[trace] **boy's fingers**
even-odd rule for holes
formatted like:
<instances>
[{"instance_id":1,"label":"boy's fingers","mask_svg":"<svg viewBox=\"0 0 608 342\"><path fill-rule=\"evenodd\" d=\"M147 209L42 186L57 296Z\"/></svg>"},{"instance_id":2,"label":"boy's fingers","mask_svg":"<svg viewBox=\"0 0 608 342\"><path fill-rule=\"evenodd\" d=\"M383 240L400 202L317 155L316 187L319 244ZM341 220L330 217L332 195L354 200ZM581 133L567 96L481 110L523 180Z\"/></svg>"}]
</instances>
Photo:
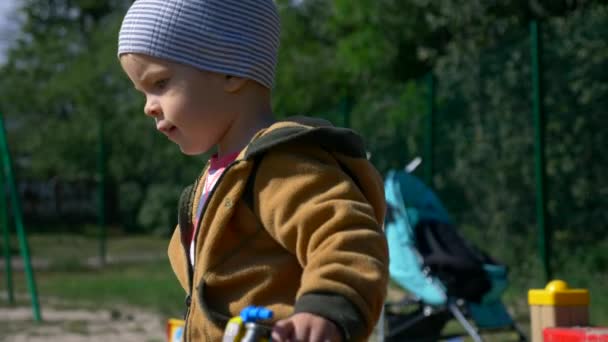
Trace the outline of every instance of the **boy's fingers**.
<instances>
[{"instance_id":1,"label":"boy's fingers","mask_svg":"<svg viewBox=\"0 0 608 342\"><path fill-rule=\"evenodd\" d=\"M310 332L310 337L309 341L322 342L338 342L342 339L339 333L333 326L329 326L322 329L317 329Z\"/></svg>"},{"instance_id":2,"label":"boy's fingers","mask_svg":"<svg viewBox=\"0 0 608 342\"><path fill-rule=\"evenodd\" d=\"M309 326L303 326L305 327L295 328L294 331L295 338L291 340L298 342L311 341L310 339L311 327Z\"/></svg>"},{"instance_id":3,"label":"boy's fingers","mask_svg":"<svg viewBox=\"0 0 608 342\"><path fill-rule=\"evenodd\" d=\"M327 339L327 334L322 330L312 330L310 334L310 341L321 342L331 341L328 337Z\"/></svg>"},{"instance_id":4,"label":"boy's fingers","mask_svg":"<svg viewBox=\"0 0 608 342\"><path fill-rule=\"evenodd\" d=\"M272 340L278 342L285 342L293 340L294 330L294 326L292 320L282 320L275 323L271 334Z\"/></svg>"}]
</instances>

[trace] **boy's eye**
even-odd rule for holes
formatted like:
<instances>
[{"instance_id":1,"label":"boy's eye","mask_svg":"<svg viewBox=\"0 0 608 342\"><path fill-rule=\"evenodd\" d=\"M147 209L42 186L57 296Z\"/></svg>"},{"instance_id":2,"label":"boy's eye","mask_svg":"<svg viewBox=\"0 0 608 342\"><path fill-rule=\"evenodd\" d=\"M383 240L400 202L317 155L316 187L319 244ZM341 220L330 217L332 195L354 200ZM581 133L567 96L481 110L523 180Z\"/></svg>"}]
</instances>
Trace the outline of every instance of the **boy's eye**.
<instances>
[{"instance_id":1,"label":"boy's eye","mask_svg":"<svg viewBox=\"0 0 608 342\"><path fill-rule=\"evenodd\" d=\"M154 84L155 89L159 90L163 90L166 86L168 83L169 79L163 79L156 81Z\"/></svg>"}]
</instances>

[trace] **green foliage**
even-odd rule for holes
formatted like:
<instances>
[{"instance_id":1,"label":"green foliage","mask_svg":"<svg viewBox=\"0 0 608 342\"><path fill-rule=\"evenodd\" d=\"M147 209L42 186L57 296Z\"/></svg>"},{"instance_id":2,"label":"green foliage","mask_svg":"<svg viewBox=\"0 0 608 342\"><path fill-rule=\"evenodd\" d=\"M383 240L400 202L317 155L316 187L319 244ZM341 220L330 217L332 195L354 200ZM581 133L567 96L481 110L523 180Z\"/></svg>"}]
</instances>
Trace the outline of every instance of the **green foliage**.
<instances>
[{"instance_id":1,"label":"green foliage","mask_svg":"<svg viewBox=\"0 0 608 342\"><path fill-rule=\"evenodd\" d=\"M529 41L525 27L516 26L509 29L509 36L489 46L472 44L467 40L453 39L449 48L450 53L438 60L436 70L440 83L439 95L442 102L439 127L438 153L446 157L437 177L438 182L462 189L470 209L459 213L459 218L484 227L484 241L511 241L514 234L521 234L529 239L535 240L533 125L531 102ZM608 91L605 79L607 43L599 37L605 36L608 17L605 6L596 5L564 17L554 18L543 23L544 41L543 57L544 67L545 105L547 121L546 149L547 159L549 226L556 230L556 238L562 244L570 245L604 238L602 227L608 220L603 209L607 181L598 176L608 164L608 160L597 149L607 144L607 136L596 129L607 124L602 108ZM465 107L457 108L454 102L465 102ZM452 199L448 202L461 202L462 198ZM584 236L579 235L582 228L585 232ZM524 245L514 244L517 249Z\"/></svg>"},{"instance_id":2,"label":"green foliage","mask_svg":"<svg viewBox=\"0 0 608 342\"><path fill-rule=\"evenodd\" d=\"M179 198L182 189L181 186L173 184L153 184L148 187L145 198L137 216L139 224L147 231L153 231L165 235L170 235L175 227L177 220L177 212L175 198Z\"/></svg>"},{"instance_id":3,"label":"green foliage","mask_svg":"<svg viewBox=\"0 0 608 342\"><path fill-rule=\"evenodd\" d=\"M143 113L143 99L133 90L129 80L122 72L116 56L117 35L125 4L118 2L76 1L57 2L51 6L47 1L33 0L24 3L22 10L25 17L21 33L2 70L4 76L0 81L0 101L3 111L15 128L10 133L9 139L20 142L10 146L23 162L17 165L19 177L44 179L56 176L58 180L95 179L98 165L98 146L100 142L99 122L104 121L105 131L104 140L108 153L107 164L110 182L118 187L118 212L115 218L122 221L129 230L140 229L158 230L158 223L167 228L168 210L149 211L154 207L171 203L171 214L175 211L178 195L174 190L157 199L154 191L164 184L171 184L173 188L192 182L202 166L202 162L192 162L152 129L153 123ZM124 192L125 187L135 192Z\"/></svg>"}]
</instances>

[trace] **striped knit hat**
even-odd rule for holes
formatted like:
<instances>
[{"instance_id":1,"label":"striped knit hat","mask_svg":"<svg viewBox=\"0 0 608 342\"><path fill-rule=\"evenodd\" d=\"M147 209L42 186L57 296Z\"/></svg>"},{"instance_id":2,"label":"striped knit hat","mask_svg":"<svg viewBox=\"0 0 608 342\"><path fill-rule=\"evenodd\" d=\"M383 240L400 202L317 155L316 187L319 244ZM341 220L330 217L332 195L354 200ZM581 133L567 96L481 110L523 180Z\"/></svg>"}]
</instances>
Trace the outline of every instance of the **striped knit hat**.
<instances>
[{"instance_id":1,"label":"striped knit hat","mask_svg":"<svg viewBox=\"0 0 608 342\"><path fill-rule=\"evenodd\" d=\"M139 53L188 65L203 70L252 79L269 88L273 85L279 43L280 23L276 7L273 0L136 0L125 15L119 35L118 55L129 53Z\"/></svg>"}]
</instances>

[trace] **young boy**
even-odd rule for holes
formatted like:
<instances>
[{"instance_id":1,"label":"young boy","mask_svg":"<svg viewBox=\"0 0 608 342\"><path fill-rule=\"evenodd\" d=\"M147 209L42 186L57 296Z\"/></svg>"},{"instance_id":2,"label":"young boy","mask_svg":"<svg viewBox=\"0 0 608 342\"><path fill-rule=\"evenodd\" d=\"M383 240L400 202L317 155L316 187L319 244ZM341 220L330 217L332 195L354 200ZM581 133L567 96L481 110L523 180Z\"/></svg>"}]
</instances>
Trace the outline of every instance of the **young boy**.
<instances>
[{"instance_id":1,"label":"young boy","mask_svg":"<svg viewBox=\"0 0 608 342\"><path fill-rule=\"evenodd\" d=\"M279 39L279 18L273 0L136 0L125 16L119 36L119 58L124 71L146 98L145 113L156 121L156 127L188 155L198 155L215 147L217 151L193 185L185 190L180 200L179 221L168 250L171 265L187 295L185 341L220 341L226 321L248 305L266 306L276 314L271 337L277 341L362 341L369 336L381 311L388 280L386 242L381 228L385 210L383 188L380 176L367 160L361 139L350 130L335 128L323 121L306 118L297 118L275 122L270 105Z\"/></svg>"}]
</instances>

